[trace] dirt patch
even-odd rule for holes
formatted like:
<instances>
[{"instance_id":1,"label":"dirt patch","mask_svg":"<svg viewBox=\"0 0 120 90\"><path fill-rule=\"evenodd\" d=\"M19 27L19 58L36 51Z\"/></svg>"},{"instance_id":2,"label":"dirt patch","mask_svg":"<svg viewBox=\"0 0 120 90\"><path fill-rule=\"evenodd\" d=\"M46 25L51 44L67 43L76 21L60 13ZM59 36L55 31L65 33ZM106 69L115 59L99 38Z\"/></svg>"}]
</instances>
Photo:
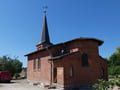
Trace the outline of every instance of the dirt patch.
<instances>
[{"instance_id":1,"label":"dirt patch","mask_svg":"<svg viewBox=\"0 0 120 90\"><path fill-rule=\"evenodd\" d=\"M12 80L11 83L0 83L0 90L47 90L49 89L42 88L38 86L33 86L28 84L26 79L22 79L24 80Z\"/></svg>"}]
</instances>

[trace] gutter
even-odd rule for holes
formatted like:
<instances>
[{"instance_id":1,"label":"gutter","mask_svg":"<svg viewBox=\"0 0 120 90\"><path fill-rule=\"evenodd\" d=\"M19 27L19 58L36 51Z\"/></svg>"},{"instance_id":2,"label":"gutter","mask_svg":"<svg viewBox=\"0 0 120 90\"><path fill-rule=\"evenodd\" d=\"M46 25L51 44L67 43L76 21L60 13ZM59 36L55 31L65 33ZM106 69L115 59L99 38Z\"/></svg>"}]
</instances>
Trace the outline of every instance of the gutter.
<instances>
[{"instance_id":1,"label":"gutter","mask_svg":"<svg viewBox=\"0 0 120 90\"><path fill-rule=\"evenodd\" d=\"M49 60L48 58L48 62L50 63L50 84L49 89L53 87L52 86L53 75L52 71L53 73L53 59ZM47 46L47 50L49 54L51 57L52 59L53 56L49 49L48 48Z\"/></svg>"}]
</instances>

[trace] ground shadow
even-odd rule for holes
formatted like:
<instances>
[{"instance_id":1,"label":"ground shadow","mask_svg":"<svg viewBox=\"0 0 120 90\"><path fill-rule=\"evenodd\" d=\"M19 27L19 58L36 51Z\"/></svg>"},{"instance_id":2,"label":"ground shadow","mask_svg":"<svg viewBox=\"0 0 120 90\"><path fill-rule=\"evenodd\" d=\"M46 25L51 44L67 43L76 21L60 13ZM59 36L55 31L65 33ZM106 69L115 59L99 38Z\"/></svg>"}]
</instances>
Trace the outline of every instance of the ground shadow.
<instances>
[{"instance_id":1,"label":"ground shadow","mask_svg":"<svg viewBox=\"0 0 120 90\"><path fill-rule=\"evenodd\" d=\"M6 82L4 81L0 81L0 84L13 84L17 82L14 81Z\"/></svg>"}]
</instances>

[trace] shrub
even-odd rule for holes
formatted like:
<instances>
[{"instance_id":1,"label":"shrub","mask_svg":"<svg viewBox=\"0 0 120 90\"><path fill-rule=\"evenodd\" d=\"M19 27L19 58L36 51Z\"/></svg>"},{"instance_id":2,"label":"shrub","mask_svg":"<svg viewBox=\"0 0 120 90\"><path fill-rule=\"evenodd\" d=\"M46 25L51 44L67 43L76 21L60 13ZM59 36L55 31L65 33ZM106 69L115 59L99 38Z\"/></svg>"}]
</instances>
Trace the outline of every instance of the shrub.
<instances>
[{"instance_id":1,"label":"shrub","mask_svg":"<svg viewBox=\"0 0 120 90\"><path fill-rule=\"evenodd\" d=\"M15 79L17 79L20 75L17 73L14 74Z\"/></svg>"},{"instance_id":2,"label":"shrub","mask_svg":"<svg viewBox=\"0 0 120 90\"><path fill-rule=\"evenodd\" d=\"M115 86L119 86L120 84L120 80L115 80L115 79L107 81L102 79L100 79L99 78L98 83L97 83L92 86L98 90L108 90L108 88L113 88Z\"/></svg>"}]
</instances>

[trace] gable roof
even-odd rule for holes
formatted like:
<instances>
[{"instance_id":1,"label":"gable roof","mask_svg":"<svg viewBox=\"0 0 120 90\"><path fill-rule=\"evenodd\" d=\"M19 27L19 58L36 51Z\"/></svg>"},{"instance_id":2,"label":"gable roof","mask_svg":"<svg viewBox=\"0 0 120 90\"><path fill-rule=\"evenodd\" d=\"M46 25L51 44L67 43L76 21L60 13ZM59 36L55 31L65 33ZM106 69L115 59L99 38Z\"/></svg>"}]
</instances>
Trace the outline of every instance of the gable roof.
<instances>
[{"instance_id":1,"label":"gable roof","mask_svg":"<svg viewBox=\"0 0 120 90\"><path fill-rule=\"evenodd\" d=\"M75 52L67 53L61 55L50 58L49 60L55 60L63 58L63 57L71 55L79 52L79 51Z\"/></svg>"},{"instance_id":2,"label":"gable roof","mask_svg":"<svg viewBox=\"0 0 120 90\"><path fill-rule=\"evenodd\" d=\"M61 45L72 42L77 41L77 40L84 41L84 40L87 41L91 40L97 42L99 46L103 44L104 41L94 38L78 38L68 41L66 41L66 42L53 45L45 47L39 50L33 52L25 55L26 56L30 56L28 55L34 54L41 51L45 50L49 48L53 48L53 47Z\"/></svg>"}]
</instances>

